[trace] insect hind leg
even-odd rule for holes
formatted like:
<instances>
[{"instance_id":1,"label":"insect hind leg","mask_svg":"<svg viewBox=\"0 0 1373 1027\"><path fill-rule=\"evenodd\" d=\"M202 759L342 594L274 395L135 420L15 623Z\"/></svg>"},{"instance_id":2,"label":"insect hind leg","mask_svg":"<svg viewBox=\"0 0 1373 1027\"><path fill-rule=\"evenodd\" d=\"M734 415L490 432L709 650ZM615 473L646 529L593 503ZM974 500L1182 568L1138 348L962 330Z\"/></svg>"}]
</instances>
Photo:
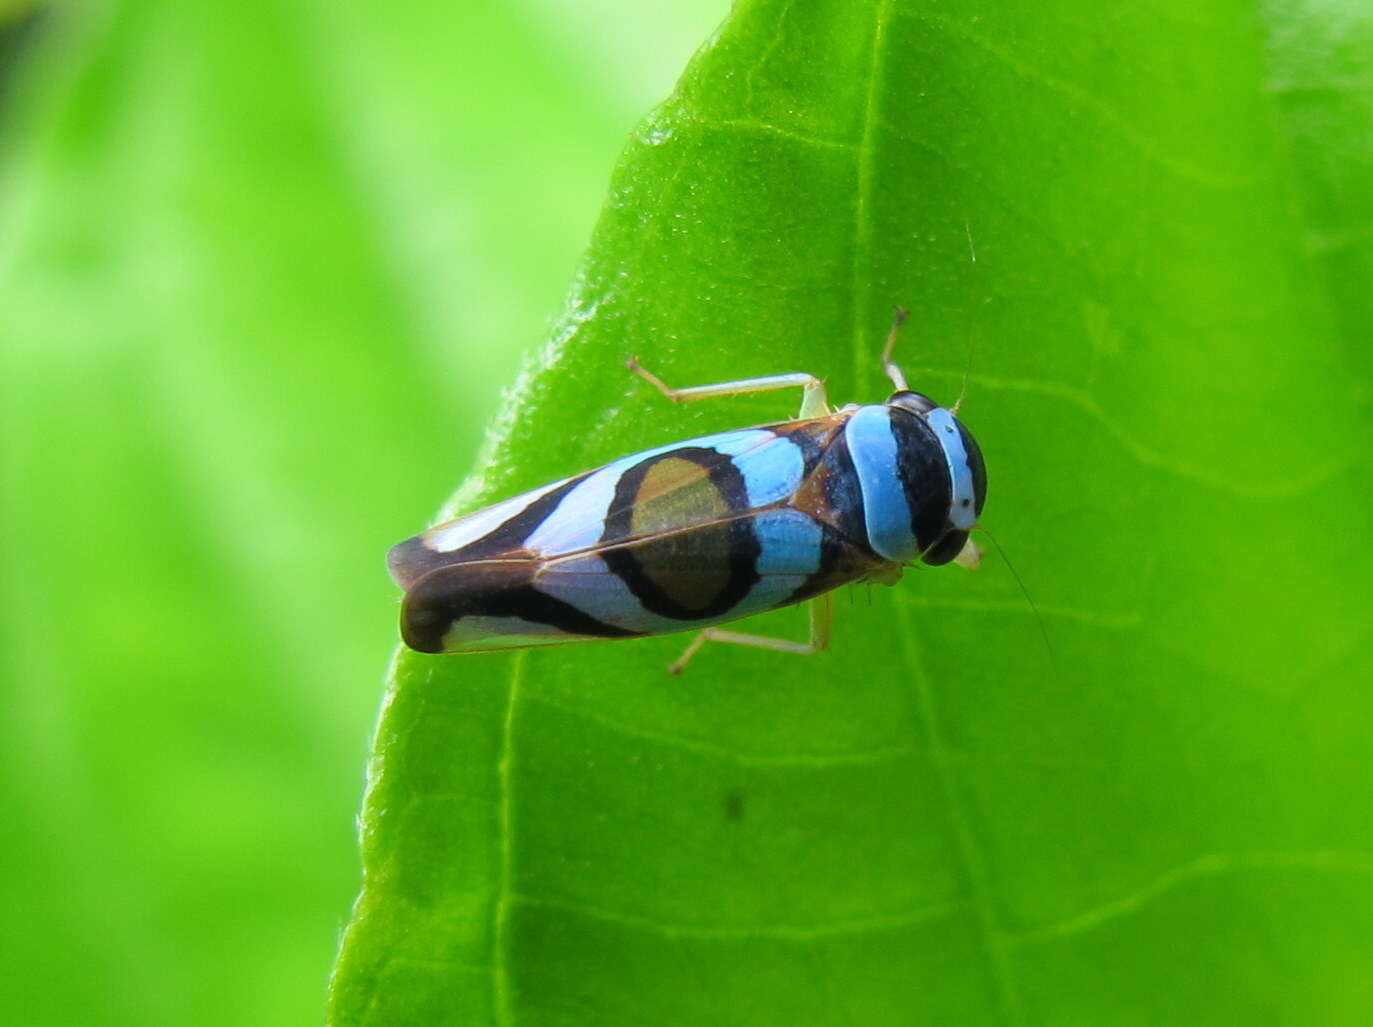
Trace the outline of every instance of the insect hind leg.
<instances>
[{"instance_id":1,"label":"insect hind leg","mask_svg":"<svg viewBox=\"0 0 1373 1027\"><path fill-rule=\"evenodd\" d=\"M810 638L804 643L767 636L763 636L711 627L701 631L676 661L667 668L670 674L681 674L687 664L708 641L722 642L802 655L812 655L828 648L831 636L833 616L833 598L831 593L816 597L808 603Z\"/></svg>"},{"instance_id":2,"label":"insect hind leg","mask_svg":"<svg viewBox=\"0 0 1373 1027\"><path fill-rule=\"evenodd\" d=\"M789 373L678 388L671 387L638 363L637 358L631 357L626 364L628 368L674 402L687 402L720 396L747 394L796 387L804 389L799 418L821 417L831 413L824 382L816 376L802 372Z\"/></svg>"}]
</instances>

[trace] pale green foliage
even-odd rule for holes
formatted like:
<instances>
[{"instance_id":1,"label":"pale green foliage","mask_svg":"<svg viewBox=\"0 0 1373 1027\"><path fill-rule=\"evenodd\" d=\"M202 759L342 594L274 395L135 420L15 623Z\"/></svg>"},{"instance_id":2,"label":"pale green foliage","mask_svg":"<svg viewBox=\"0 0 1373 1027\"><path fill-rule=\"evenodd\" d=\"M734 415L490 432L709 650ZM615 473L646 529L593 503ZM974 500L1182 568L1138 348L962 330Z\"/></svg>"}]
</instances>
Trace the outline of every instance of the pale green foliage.
<instances>
[{"instance_id":1,"label":"pale green foliage","mask_svg":"<svg viewBox=\"0 0 1373 1027\"><path fill-rule=\"evenodd\" d=\"M4 935L0 1022L30 1027L295 1026L322 1022L327 975L359 881L355 821L367 745L394 631L395 593L383 566L385 547L419 525L470 465L485 421L560 299L604 194L605 177L635 118L669 89L683 61L724 11L723 0L665 0L633 19L528 0L354 2L125 0L54 5L32 31L0 42L0 897Z\"/></svg>"}]
</instances>

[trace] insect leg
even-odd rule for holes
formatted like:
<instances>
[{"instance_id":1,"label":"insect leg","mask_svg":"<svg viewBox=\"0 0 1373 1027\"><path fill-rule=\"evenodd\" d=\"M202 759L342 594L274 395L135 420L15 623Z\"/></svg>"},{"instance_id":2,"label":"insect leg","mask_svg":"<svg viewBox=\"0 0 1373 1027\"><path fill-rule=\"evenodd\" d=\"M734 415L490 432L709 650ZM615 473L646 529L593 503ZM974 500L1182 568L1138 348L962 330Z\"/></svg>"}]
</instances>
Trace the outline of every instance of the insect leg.
<instances>
[{"instance_id":1,"label":"insect leg","mask_svg":"<svg viewBox=\"0 0 1373 1027\"><path fill-rule=\"evenodd\" d=\"M893 352L902 326L909 313L903 308L898 307L895 311L892 325L881 356L881 363L884 371L893 383L894 387L899 391L908 391L908 385L903 370L893 361Z\"/></svg>"},{"instance_id":2,"label":"insect leg","mask_svg":"<svg viewBox=\"0 0 1373 1027\"><path fill-rule=\"evenodd\" d=\"M827 398L824 382L811 374L799 372L728 381L710 384L680 388L672 388L639 364L637 358L631 357L627 362L627 367L675 402L687 402L712 397L753 393L795 387L803 388L803 398L799 418L821 417L831 413Z\"/></svg>"},{"instance_id":3,"label":"insect leg","mask_svg":"<svg viewBox=\"0 0 1373 1027\"><path fill-rule=\"evenodd\" d=\"M723 642L803 655L810 655L828 648L831 636L833 613L833 595L828 593L811 600L808 605L810 633L809 642L801 643L779 638L749 634L717 628L708 628L700 632L678 659L668 667L669 673L680 674L693 656L709 641Z\"/></svg>"}]
</instances>

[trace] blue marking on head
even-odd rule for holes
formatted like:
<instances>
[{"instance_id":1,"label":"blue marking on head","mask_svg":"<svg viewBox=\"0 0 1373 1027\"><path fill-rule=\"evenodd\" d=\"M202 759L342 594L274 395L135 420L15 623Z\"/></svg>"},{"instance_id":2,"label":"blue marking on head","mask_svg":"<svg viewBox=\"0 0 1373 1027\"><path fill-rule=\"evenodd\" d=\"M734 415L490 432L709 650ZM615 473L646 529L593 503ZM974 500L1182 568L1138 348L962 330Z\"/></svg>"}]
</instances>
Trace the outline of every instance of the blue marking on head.
<instances>
[{"instance_id":1,"label":"blue marking on head","mask_svg":"<svg viewBox=\"0 0 1373 1027\"><path fill-rule=\"evenodd\" d=\"M960 530L967 531L973 527L977 519L977 499L970 459L953 413L945 407L937 407L926 414L926 420L934 430L939 441L949 468L952 487L949 521Z\"/></svg>"},{"instance_id":2,"label":"blue marking on head","mask_svg":"<svg viewBox=\"0 0 1373 1027\"><path fill-rule=\"evenodd\" d=\"M855 412L845 427L845 434L863 498L865 526L870 547L881 556L894 562L904 562L917 554L919 547L912 530L912 515L899 474L897 444L886 407L881 405L865 405Z\"/></svg>"}]
</instances>

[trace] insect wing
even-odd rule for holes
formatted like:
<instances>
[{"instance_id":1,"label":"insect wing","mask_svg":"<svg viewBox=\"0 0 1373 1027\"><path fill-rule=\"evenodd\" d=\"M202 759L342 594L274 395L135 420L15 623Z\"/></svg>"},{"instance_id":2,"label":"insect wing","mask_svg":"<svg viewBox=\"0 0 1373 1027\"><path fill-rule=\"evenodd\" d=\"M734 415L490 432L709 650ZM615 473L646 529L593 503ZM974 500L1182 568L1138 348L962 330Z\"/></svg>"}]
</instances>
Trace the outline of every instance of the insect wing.
<instances>
[{"instance_id":1,"label":"insect wing","mask_svg":"<svg viewBox=\"0 0 1373 1027\"><path fill-rule=\"evenodd\" d=\"M392 549L392 573L408 589L402 623L407 645L425 652L460 652L669 632L717 623L804 599L871 570L873 557L818 518L783 505L795 495L839 421L829 418L721 433L650 450L521 495L430 530Z\"/></svg>"},{"instance_id":2,"label":"insect wing","mask_svg":"<svg viewBox=\"0 0 1373 1027\"><path fill-rule=\"evenodd\" d=\"M848 544L829 528L794 508L772 508L727 520L644 537L546 562L535 575L538 589L609 626L638 634L668 633L733 620L805 599L843 581L862 576L872 565L871 556Z\"/></svg>"},{"instance_id":3,"label":"insect wing","mask_svg":"<svg viewBox=\"0 0 1373 1027\"><path fill-rule=\"evenodd\" d=\"M656 531L673 530L744 513L789 495L799 484L805 466L801 448L796 442L766 427L716 434L640 452L579 475L546 485L436 526L393 547L387 559L393 577L400 586L409 590L428 573L454 563L516 557L549 558Z\"/></svg>"},{"instance_id":4,"label":"insect wing","mask_svg":"<svg viewBox=\"0 0 1373 1027\"><path fill-rule=\"evenodd\" d=\"M387 557L390 574L401 588L410 589L423 576L439 568L450 564L497 554L506 549L519 548L519 540L514 537L521 522L539 523L548 511L574 483L586 475L578 475L529 491L435 526L392 547Z\"/></svg>"},{"instance_id":5,"label":"insect wing","mask_svg":"<svg viewBox=\"0 0 1373 1027\"><path fill-rule=\"evenodd\" d=\"M555 509L525 540L524 546L541 557L550 558L664 532L675 531L737 517L790 496L803 478L805 461L801 448L788 438L764 427L726 432L661 447L618 460L584 476Z\"/></svg>"},{"instance_id":6,"label":"insect wing","mask_svg":"<svg viewBox=\"0 0 1373 1027\"><path fill-rule=\"evenodd\" d=\"M491 560L449 564L424 575L405 595L401 618L402 634L407 646L422 652L470 652L629 636L636 633L597 621L583 611L535 587L535 578L541 563L529 560Z\"/></svg>"}]
</instances>

